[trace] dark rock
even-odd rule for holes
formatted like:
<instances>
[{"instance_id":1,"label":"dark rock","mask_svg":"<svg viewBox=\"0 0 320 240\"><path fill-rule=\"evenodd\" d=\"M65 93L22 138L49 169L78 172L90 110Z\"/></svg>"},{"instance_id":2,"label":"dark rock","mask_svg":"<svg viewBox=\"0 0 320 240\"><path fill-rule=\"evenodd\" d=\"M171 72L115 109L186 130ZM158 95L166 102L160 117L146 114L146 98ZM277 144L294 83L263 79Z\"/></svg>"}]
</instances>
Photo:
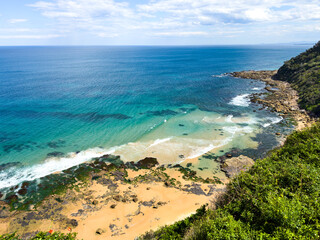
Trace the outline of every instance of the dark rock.
<instances>
[{"instance_id":1,"label":"dark rock","mask_svg":"<svg viewBox=\"0 0 320 240\"><path fill-rule=\"evenodd\" d=\"M175 164L175 165L171 167L173 168L181 168L183 167L179 164Z\"/></svg>"},{"instance_id":2,"label":"dark rock","mask_svg":"<svg viewBox=\"0 0 320 240\"><path fill-rule=\"evenodd\" d=\"M145 206L149 207L153 206L154 202L153 200L149 201L145 201L141 203L144 207Z\"/></svg>"},{"instance_id":3,"label":"dark rock","mask_svg":"<svg viewBox=\"0 0 320 240\"><path fill-rule=\"evenodd\" d=\"M157 116L163 116L174 115L178 114L178 113L172 110L168 109L167 110L155 111L149 111L145 113L147 114Z\"/></svg>"},{"instance_id":4,"label":"dark rock","mask_svg":"<svg viewBox=\"0 0 320 240\"><path fill-rule=\"evenodd\" d=\"M74 227L77 227L78 225L78 223L76 219L71 219L70 221L70 225Z\"/></svg>"},{"instance_id":5,"label":"dark rock","mask_svg":"<svg viewBox=\"0 0 320 240\"><path fill-rule=\"evenodd\" d=\"M282 134L278 132L274 134L276 134L278 136Z\"/></svg>"},{"instance_id":6,"label":"dark rock","mask_svg":"<svg viewBox=\"0 0 320 240\"><path fill-rule=\"evenodd\" d=\"M54 151L56 152L51 152L47 154L47 157L63 157L64 155L64 153L62 152Z\"/></svg>"},{"instance_id":7,"label":"dark rock","mask_svg":"<svg viewBox=\"0 0 320 240\"><path fill-rule=\"evenodd\" d=\"M165 181L164 184L166 187L170 187L171 185L171 183L167 181Z\"/></svg>"},{"instance_id":8,"label":"dark rock","mask_svg":"<svg viewBox=\"0 0 320 240\"><path fill-rule=\"evenodd\" d=\"M113 209L116 207L116 204L113 204L109 207Z\"/></svg>"},{"instance_id":9,"label":"dark rock","mask_svg":"<svg viewBox=\"0 0 320 240\"><path fill-rule=\"evenodd\" d=\"M231 158L232 156L232 154L228 153L226 155L227 158Z\"/></svg>"},{"instance_id":10,"label":"dark rock","mask_svg":"<svg viewBox=\"0 0 320 240\"><path fill-rule=\"evenodd\" d=\"M114 200L119 202L119 200L120 202L122 198L121 195L117 195L113 196L113 198Z\"/></svg>"},{"instance_id":11,"label":"dark rock","mask_svg":"<svg viewBox=\"0 0 320 240\"><path fill-rule=\"evenodd\" d=\"M187 163L186 167L191 167L192 165L192 163Z\"/></svg>"},{"instance_id":12,"label":"dark rock","mask_svg":"<svg viewBox=\"0 0 320 240\"><path fill-rule=\"evenodd\" d=\"M3 170L13 167L16 167L22 164L19 162L13 162L11 163L0 164L0 171Z\"/></svg>"},{"instance_id":13,"label":"dark rock","mask_svg":"<svg viewBox=\"0 0 320 240\"><path fill-rule=\"evenodd\" d=\"M160 201L157 203L157 205L162 206L168 203Z\"/></svg>"},{"instance_id":14,"label":"dark rock","mask_svg":"<svg viewBox=\"0 0 320 240\"><path fill-rule=\"evenodd\" d=\"M47 146L54 149L59 148L65 146L65 141L63 140L59 140L57 141L52 141L47 143Z\"/></svg>"},{"instance_id":15,"label":"dark rock","mask_svg":"<svg viewBox=\"0 0 320 240\"><path fill-rule=\"evenodd\" d=\"M18 192L18 194L23 196L24 195L27 193L27 189L23 188L20 188L22 189L18 190L17 194Z\"/></svg>"},{"instance_id":16,"label":"dark rock","mask_svg":"<svg viewBox=\"0 0 320 240\"><path fill-rule=\"evenodd\" d=\"M28 188L29 186L29 182L23 182L21 188Z\"/></svg>"},{"instance_id":17,"label":"dark rock","mask_svg":"<svg viewBox=\"0 0 320 240\"><path fill-rule=\"evenodd\" d=\"M183 124L179 124L180 127L184 127L186 125Z\"/></svg>"},{"instance_id":18,"label":"dark rock","mask_svg":"<svg viewBox=\"0 0 320 240\"><path fill-rule=\"evenodd\" d=\"M106 231L100 228L99 227L96 231L96 234L101 235Z\"/></svg>"},{"instance_id":19,"label":"dark rock","mask_svg":"<svg viewBox=\"0 0 320 240\"><path fill-rule=\"evenodd\" d=\"M112 232L118 227L114 224L110 224L109 227Z\"/></svg>"},{"instance_id":20,"label":"dark rock","mask_svg":"<svg viewBox=\"0 0 320 240\"><path fill-rule=\"evenodd\" d=\"M15 194L8 196L6 199L7 202L12 203L18 201L18 196Z\"/></svg>"},{"instance_id":21,"label":"dark rock","mask_svg":"<svg viewBox=\"0 0 320 240\"><path fill-rule=\"evenodd\" d=\"M179 158L184 158L186 156L183 155L179 155Z\"/></svg>"},{"instance_id":22,"label":"dark rock","mask_svg":"<svg viewBox=\"0 0 320 240\"><path fill-rule=\"evenodd\" d=\"M184 136L187 136L189 134L187 133L183 133Z\"/></svg>"},{"instance_id":23,"label":"dark rock","mask_svg":"<svg viewBox=\"0 0 320 240\"><path fill-rule=\"evenodd\" d=\"M93 205L97 205L99 202L96 200L95 199L92 203Z\"/></svg>"},{"instance_id":24,"label":"dark rock","mask_svg":"<svg viewBox=\"0 0 320 240\"><path fill-rule=\"evenodd\" d=\"M151 168L159 164L156 158L148 157L147 157L143 159L139 161L138 161L136 165L141 168Z\"/></svg>"},{"instance_id":25,"label":"dark rock","mask_svg":"<svg viewBox=\"0 0 320 240\"><path fill-rule=\"evenodd\" d=\"M92 180L96 180L102 177L98 175L94 176L92 176Z\"/></svg>"}]
</instances>

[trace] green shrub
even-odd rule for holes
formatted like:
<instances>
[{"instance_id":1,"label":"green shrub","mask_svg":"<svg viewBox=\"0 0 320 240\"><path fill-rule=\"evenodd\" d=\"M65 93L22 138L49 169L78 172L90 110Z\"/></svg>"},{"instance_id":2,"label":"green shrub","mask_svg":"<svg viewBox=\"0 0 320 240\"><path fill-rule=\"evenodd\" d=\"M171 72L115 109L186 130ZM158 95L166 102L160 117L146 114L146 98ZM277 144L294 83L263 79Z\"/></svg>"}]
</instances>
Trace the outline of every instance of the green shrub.
<instances>
[{"instance_id":1,"label":"green shrub","mask_svg":"<svg viewBox=\"0 0 320 240\"><path fill-rule=\"evenodd\" d=\"M277 150L270 156L262 160L258 160L248 172L242 173L228 184L227 191L216 204L218 210L207 210L199 217L182 225L178 223L160 229L154 233L149 233L149 239L229 239L319 239L320 222L320 123L301 132L295 132L289 136L283 147Z\"/></svg>"},{"instance_id":2,"label":"green shrub","mask_svg":"<svg viewBox=\"0 0 320 240\"><path fill-rule=\"evenodd\" d=\"M35 236L30 239L31 240L76 240L76 233L71 233L63 234L65 233L54 232L50 234L49 232L40 232ZM11 234L2 235L0 236L0 240L20 240L21 238L15 233Z\"/></svg>"},{"instance_id":3,"label":"green shrub","mask_svg":"<svg viewBox=\"0 0 320 240\"><path fill-rule=\"evenodd\" d=\"M279 69L277 74L274 77L275 79L289 82L294 89L299 93L299 103L301 107L309 111L317 116L320 116L320 41L315 46L311 48L297 56L285 62L283 66Z\"/></svg>"}]
</instances>

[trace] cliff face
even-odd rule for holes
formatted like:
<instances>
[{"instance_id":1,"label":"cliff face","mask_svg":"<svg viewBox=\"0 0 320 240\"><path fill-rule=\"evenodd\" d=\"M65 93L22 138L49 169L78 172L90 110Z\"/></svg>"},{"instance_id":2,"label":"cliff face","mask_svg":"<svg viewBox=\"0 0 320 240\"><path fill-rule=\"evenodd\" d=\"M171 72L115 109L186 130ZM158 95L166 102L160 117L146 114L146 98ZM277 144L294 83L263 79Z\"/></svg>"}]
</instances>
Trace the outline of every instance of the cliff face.
<instances>
[{"instance_id":1,"label":"cliff face","mask_svg":"<svg viewBox=\"0 0 320 240\"><path fill-rule=\"evenodd\" d=\"M297 56L285 62L283 66L279 69L277 74L273 78L277 80L288 81L292 86L299 94L299 101L300 107L305 109L309 111L312 115L320 116L320 40L315 46L311 48Z\"/></svg>"}]
</instances>

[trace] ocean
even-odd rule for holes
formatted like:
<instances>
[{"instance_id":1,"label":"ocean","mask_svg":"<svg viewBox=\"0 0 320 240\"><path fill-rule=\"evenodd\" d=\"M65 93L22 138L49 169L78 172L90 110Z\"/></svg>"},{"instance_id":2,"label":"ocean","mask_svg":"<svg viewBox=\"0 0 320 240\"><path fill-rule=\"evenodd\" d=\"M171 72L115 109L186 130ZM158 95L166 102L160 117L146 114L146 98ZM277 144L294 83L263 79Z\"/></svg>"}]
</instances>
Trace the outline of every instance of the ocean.
<instances>
[{"instance_id":1,"label":"ocean","mask_svg":"<svg viewBox=\"0 0 320 240\"><path fill-rule=\"evenodd\" d=\"M24 181L30 181L68 168L105 154L120 155L123 161L136 161L145 157L156 157L161 164L176 164L199 156L209 151L235 148L244 150L259 149L262 141L265 145L264 152L274 147L274 129L293 129L277 114L249 103L249 94L264 92L264 83L255 80L234 78L226 74L234 71L249 70L270 70L279 68L283 62L310 47L301 45L262 45L260 46L189 46L181 47L143 46L49 47L0 47L0 189L14 186Z\"/></svg>"}]
</instances>

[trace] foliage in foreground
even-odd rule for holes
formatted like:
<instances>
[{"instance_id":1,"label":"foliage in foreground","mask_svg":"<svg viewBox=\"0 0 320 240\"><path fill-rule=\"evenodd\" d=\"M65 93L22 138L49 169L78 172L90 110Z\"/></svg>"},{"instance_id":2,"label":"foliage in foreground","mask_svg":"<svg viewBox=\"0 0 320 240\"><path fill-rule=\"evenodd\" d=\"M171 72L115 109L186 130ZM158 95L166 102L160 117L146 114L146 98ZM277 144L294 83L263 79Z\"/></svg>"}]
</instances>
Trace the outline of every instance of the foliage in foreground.
<instances>
[{"instance_id":1,"label":"foliage in foreground","mask_svg":"<svg viewBox=\"0 0 320 240\"><path fill-rule=\"evenodd\" d=\"M55 232L51 233L51 234L47 232L39 232L37 235L29 239L32 240L76 240L76 233L67 233L67 234ZM0 236L0 240L20 240L21 238L15 233L11 234L8 234Z\"/></svg>"},{"instance_id":2,"label":"foliage in foreground","mask_svg":"<svg viewBox=\"0 0 320 240\"><path fill-rule=\"evenodd\" d=\"M181 228L181 221L169 226L162 228L155 232L150 232L144 235L141 239L239 239L319 239L320 222L320 123L301 132L296 132L289 136L284 146L269 157L259 161L247 172L241 174L228 185L227 193L217 202L218 209L205 211L202 215L184 222L183 228Z\"/></svg>"},{"instance_id":3,"label":"foliage in foreground","mask_svg":"<svg viewBox=\"0 0 320 240\"><path fill-rule=\"evenodd\" d=\"M275 79L289 82L294 89L298 91L299 95L299 103L301 107L309 111L318 116L320 116L320 41L314 47L287 61L284 64L278 71L279 72L275 75Z\"/></svg>"}]
</instances>

